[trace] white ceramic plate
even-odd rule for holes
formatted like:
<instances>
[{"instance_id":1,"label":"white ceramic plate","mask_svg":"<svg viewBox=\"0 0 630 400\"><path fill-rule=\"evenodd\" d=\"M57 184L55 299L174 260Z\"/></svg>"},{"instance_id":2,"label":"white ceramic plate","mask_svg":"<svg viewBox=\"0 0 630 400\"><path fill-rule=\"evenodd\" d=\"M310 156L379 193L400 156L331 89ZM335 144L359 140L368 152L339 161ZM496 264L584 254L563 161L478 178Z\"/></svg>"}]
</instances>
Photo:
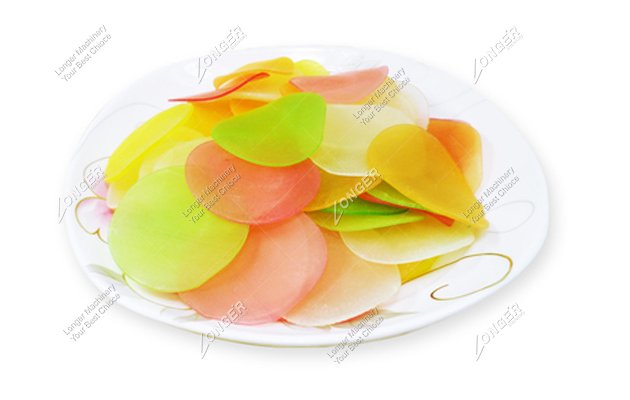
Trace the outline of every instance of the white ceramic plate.
<instances>
[{"instance_id":1,"label":"white ceramic plate","mask_svg":"<svg viewBox=\"0 0 630 400\"><path fill-rule=\"evenodd\" d=\"M397 297L377 309L383 321L365 340L374 340L395 336L423 327L460 311L488 296L518 276L533 259L545 239L548 223L548 200L545 179L535 155L517 130L500 110L482 97L471 87L419 62L390 53L342 47L277 47L226 52L208 68L203 81L199 82L199 60L191 60L172 65L153 72L118 95L96 116L88 128L72 162L67 182L68 193L77 192L80 199L71 201L65 198L60 207L68 207L64 220L77 259L93 283L102 290L113 284L120 296L118 303L138 313L180 328L203 334L217 331L217 321L202 318L172 295L162 295L143 288L126 277L114 263L106 243L106 229L99 227L98 209L103 211L104 201L80 182L86 180L92 183L99 165L104 172L107 158L121 141L136 127L158 111L171 106L165 99L211 90L211 78L231 71L249 62L284 56L294 59L315 59L334 73L383 65L389 66L391 72L404 68L413 85L421 89L429 101L431 117L465 120L474 126L482 136L484 163L484 179L477 194L478 198L511 168L518 180L486 214L491 226L472 246L458 255L441 261L445 267L403 285ZM352 325L347 323L323 328L308 328L278 322L257 326L232 325L216 338L253 344L280 346L334 346L344 339Z\"/></svg>"}]
</instances>

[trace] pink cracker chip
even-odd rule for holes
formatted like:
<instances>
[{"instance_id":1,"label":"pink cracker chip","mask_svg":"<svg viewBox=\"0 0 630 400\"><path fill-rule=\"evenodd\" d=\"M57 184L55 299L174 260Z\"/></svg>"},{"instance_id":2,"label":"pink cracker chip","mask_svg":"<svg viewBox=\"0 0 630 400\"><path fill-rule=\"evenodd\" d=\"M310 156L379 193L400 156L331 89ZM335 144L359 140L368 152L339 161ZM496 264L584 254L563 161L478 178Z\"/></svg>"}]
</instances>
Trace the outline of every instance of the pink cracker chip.
<instances>
[{"instance_id":1,"label":"pink cracker chip","mask_svg":"<svg viewBox=\"0 0 630 400\"><path fill-rule=\"evenodd\" d=\"M309 159L287 167L266 167L247 162L225 151L214 142L209 142L201 145L191 152L186 163L186 179L189 187L198 201L214 214L235 222L250 224L264 224L279 221L298 214L316 195L320 185L320 174L318 169Z\"/></svg>"},{"instance_id":2,"label":"pink cracker chip","mask_svg":"<svg viewBox=\"0 0 630 400\"><path fill-rule=\"evenodd\" d=\"M387 78L388 70L387 65L382 67L353 71L334 75L322 76L305 76L295 77L290 80L291 83L303 92L313 92L323 96L327 103L342 104L348 104L355 103L364 99L377 89Z\"/></svg>"},{"instance_id":3,"label":"pink cracker chip","mask_svg":"<svg viewBox=\"0 0 630 400\"><path fill-rule=\"evenodd\" d=\"M276 321L303 299L319 280L325 268L327 257L326 243L320 229L303 213L288 220L275 224L252 227L242 250L228 266L197 289L179 293L181 300L207 318L222 319L229 318L232 323L248 325L259 324Z\"/></svg>"}]
</instances>

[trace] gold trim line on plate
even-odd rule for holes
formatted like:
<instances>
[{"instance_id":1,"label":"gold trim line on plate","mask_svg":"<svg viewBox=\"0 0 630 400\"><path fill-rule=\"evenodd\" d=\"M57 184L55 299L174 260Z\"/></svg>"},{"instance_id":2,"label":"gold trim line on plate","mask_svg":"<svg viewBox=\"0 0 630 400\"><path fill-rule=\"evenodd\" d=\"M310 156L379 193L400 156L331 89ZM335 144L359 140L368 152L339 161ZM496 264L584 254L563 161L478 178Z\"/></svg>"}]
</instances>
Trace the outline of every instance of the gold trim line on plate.
<instances>
[{"instance_id":1,"label":"gold trim line on plate","mask_svg":"<svg viewBox=\"0 0 630 400\"><path fill-rule=\"evenodd\" d=\"M507 255L499 253L492 253L478 253L464 256L458 259L441 266L431 271L431 273L455 264L465 259L483 256L493 256L503 258L508 261L508 268L504 275L498 280L477 290L461 295L450 297L437 297L436 293L440 290L450 285L449 284L445 284L433 290L430 295L433 300L440 301L446 301L455 300L475 294L497 285L504 281L511 272L513 267L513 260Z\"/></svg>"}]
</instances>

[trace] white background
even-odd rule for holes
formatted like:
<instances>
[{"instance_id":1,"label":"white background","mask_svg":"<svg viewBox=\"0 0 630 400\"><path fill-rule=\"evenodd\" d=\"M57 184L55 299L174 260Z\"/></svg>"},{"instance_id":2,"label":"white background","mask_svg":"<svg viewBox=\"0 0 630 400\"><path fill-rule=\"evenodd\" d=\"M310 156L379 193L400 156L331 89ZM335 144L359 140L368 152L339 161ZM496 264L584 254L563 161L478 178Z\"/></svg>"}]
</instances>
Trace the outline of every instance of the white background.
<instances>
[{"instance_id":1,"label":"white background","mask_svg":"<svg viewBox=\"0 0 630 400\"><path fill-rule=\"evenodd\" d=\"M1 332L2 398L109 398L272 397L301 398L394 398L524 398L559 395L628 397L627 381L630 331L628 321L628 244L629 200L628 169L630 73L628 11L603 0L587 7L571 2L434 2L268 1L66 1L6 2L0 15L2 136L0 163L2 190L2 328ZM338 44L394 51L442 69L465 82L473 81L473 64L514 25L524 37L489 66L476 86L486 97L498 104L522 131L538 155L546 173L551 199L551 224L547 242L536 260L517 280L492 297L447 320L399 338L361 345L339 366L326 356L328 349L277 349L216 342L202 361L199 336L146 319L117 306L75 343L62 332L98 293L75 262L62 226L57 224L58 203L67 166L88 123L108 99L147 72L169 63L209 53L237 25L247 34L240 48L288 44ZM113 39L70 82L63 82L54 72L86 37L104 23ZM475 362L475 339L514 302L525 311L521 319L494 339Z\"/></svg>"}]
</instances>

